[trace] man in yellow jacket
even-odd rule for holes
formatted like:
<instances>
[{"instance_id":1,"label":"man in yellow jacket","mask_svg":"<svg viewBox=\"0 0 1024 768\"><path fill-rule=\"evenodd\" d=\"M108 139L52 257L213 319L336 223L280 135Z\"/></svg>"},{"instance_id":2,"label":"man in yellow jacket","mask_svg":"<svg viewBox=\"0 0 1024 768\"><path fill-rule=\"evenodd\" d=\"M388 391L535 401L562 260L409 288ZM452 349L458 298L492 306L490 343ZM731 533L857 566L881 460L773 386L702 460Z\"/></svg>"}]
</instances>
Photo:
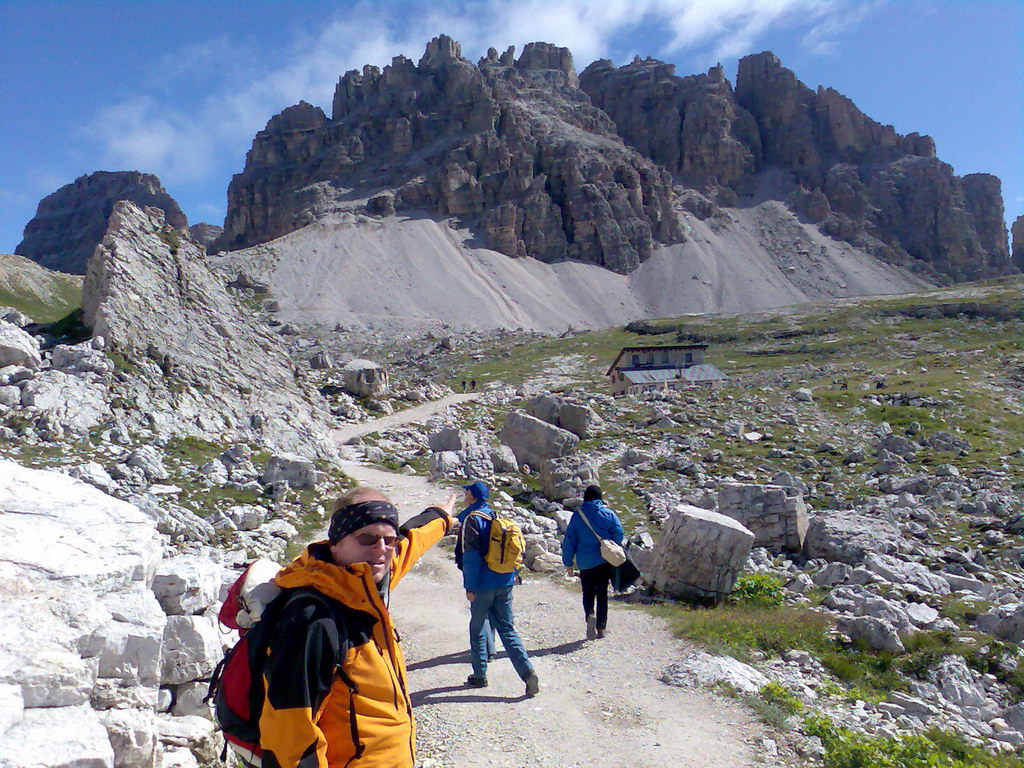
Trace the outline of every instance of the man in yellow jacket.
<instances>
[{"instance_id":1,"label":"man in yellow jacket","mask_svg":"<svg viewBox=\"0 0 1024 768\"><path fill-rule=\"evenodd\" d=\"M412 768L415 762L415 733L405 665L397 633L388 609L389 593L428 548L441 539L451 526L456 494L443 505L431 507L400 526L396 509L385 495L373 488L359 487L336 500L327 539L312 544L274 579L280 587L293 591L270 638L264 676L266 693L260 718L262 768Z\"/></svg>"}]
</instances>

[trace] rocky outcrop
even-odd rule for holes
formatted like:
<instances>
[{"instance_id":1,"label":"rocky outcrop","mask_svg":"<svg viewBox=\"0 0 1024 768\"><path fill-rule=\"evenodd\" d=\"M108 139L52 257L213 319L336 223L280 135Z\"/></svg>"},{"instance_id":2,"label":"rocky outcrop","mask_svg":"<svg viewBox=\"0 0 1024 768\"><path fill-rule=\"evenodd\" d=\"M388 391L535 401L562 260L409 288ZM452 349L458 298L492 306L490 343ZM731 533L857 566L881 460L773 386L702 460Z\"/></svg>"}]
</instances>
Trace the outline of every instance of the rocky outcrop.
<instances>
[{"instance_id":1,"label":"rocky outcrop","mask_svg":"<svg viewBox=\"0 0 1024 768\"><path fill-rule=\"evenodd\" d=\"M1009 260L999 179L982 173L957 178L951 167L936 159L934 141L918 134L901 135L864 115L851 100L831 88L809 89L769 51L741 58L735 90L717 66L704 75L677 77L672 66L649 58L617 68L607 60L593 63L580 75L581 85L595 103L614 119L619 132L629 145L672 171L681 181L713 195L721 204L730 204L737 193L785 200L826 232L892 262L915 266L926 272L958 280L1005 274L1017 270Z\"/></svg>"},{"instance_id":2,"label":"rocky outcrop","mask_svg":"<svg viewBox=\"0 0 1024 768\"><path fill-rule=\"evenodd\" d=\"M334 452L320 431L329 418L320 396L302 389L280 338L255 322L232 300L221 280L208 269L201 248L169 227L158 209L141 210L131 202L120 202L114 207L107 233L89 263L82 294L84 322L94 335L105 338L114 357L135 376L118 377L116 400L125 419L166 434L195 434L209 440L213 434L226 443L257 440L286 451L327 457Z\"/></svg>"},{"instance_id":3,"label":"rocky outcrop","mask_svg":"<svg viewBox=\"0 0 1024 768\"><path fill-rule=\"evenodd\" d=\"M188 227L188 234L195 242L205 247L209 245L222 235L223 231L223 227L205 222L202 222Z\"/></svg>"},{"instance_id":4,"label":"rocky outcrop","mask_svg":"<svg viewBox=\"0 0 1024 768\"><path fill-rule=\"evenodd\" d=\"M1012 234L1012 259L1014 264L1019 270L1024 271L1024 215L1018 217L1013 223L1011 230Z\"/></svg>"},{"instance_id":5,"label":"rocky outcrop","mask_svg":"<svg viewBox=\"0 0 1024 768\"><path fill-rule=\"evenodd\" d=\"M106 232L109 218L117 201L128 200L141 207L150 206L162 209L167 224L176 230L185 230L188 220L177 203L165 190L155 175L132 171L109 172L98 171L81 177L50 194L39 203L35 217L26 225L22 242L16 247L15 252L51 269L74 274L84 274L88 260Z\"/></svg>"},{"instance_id":6,"label":"rocky outcrop","mask_svg":"<svg viewBox=\"0 0 1024 768\"><path fill-rule=\"evenodd\" d=\"M431 40L418 64L399 55L383 70L369 66L345 74L337 84L331 117L305 101L275 116L255 138L243 172L232 179L224 234L214 246L228 250L262 242L297 229L338 204L338 197L355 188L389 191L372 199L371 213L417 209L457 218L481 231L489 247L511 256L530 256L548 262L574 259L597 264L622 273L630 272L649 256L656 244L677 241L681 235L672 208L671 184L668 173L623 144L611 120L580 91L570 51L543 43L528 44L517 61L511 48L500 56L493 48L476 66L461 57L460 45L445 35Z\"/></svg>"}]
</instances>

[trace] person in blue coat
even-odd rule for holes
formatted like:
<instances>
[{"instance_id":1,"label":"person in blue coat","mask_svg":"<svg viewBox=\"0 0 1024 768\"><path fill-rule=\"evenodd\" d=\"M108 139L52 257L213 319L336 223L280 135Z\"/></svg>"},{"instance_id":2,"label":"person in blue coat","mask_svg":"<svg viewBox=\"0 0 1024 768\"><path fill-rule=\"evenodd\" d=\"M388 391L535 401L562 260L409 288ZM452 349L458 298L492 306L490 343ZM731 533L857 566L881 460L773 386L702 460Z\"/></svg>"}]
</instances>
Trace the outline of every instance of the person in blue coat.
<instances>
[{"instance_id":1,"label":"person in blue coat","mask_svg":"<svg viewBox=\"0 0 1024 768\"><path fill-rule=\"evenodd\" d=\"M624 531L617 514L603 503L601 489L596 485L589 485L584 492L584 503L573 513L562 540L562 559L565 567L572 570L574 559L580 571L587 640L592 640L605 637L607 628L608 588L614 573L614 567L602 558L598 537L611 540L621 544L624 539Z\"/></svg>"},{"instance_id":2,"label":"person in blue coat","mask_svg":"<svg viewBox=\"0 0 1024 768\"><path fill-rule=\"evenodd\" d=\"M535 696L539 690L538 677L513 623L512 592L518 572L498 573L487 566L485 558L488 546L493 513L487 504L489 492L485 484L478 481L466 487L467 493L473 496L472 509L467 510L456 547L457 563L461 563L465 592L470 604L470 652L473 671L466 681L467 686L486 687L488 658L485 625L490 624L499 637L516 671L525 683L527 697Z\"/></svg>"},{"instance_id":3,"label":"person in blue coat","mask_svg":"<svg viewBox=\"0 0 1024 768\"><path fill-rule=\"evenodd\" d=\"M485 506L489 495L489 488L483 482L475 482L463 487L465 494L464 500L465 508L455 516L460 526L460 530L466 519L471 513ZM495 632L489 621L485 621L483 629L486 641L486 649L488 660L493 661L496 657ZM459 570L463 570L462 538L460 535L456 541L455 554L456 564ZM465 390L465 381L462 386Z\"/></svg>"}]
</instances>

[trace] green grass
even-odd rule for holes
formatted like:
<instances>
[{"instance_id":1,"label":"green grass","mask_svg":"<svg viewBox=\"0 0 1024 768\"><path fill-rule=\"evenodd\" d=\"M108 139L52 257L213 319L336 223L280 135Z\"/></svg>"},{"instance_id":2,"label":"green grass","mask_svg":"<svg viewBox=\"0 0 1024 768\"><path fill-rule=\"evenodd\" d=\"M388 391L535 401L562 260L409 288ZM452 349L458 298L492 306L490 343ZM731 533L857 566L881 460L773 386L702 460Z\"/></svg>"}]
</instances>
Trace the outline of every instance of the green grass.
<instances>
[{"instance_id":1,"label":"green grass","mask_svg":"<svg viewBox=\"0 0 1024 768\"><path fill-rule=\"evenodd\" d=\"M933 728L922 735L892 737L881 735L876 736L859 733L833 723L830 718L814 715L804 719L803 730L809 735L820 737L825 748L824 768L1019 768L1024 765L1019 755L993 755L968 743L959 736Z\"/></svg>"},{"instance_id":2,"label":"green grass","mask_svg":"<svg viewBox=\"0 0 1024 768\"><path fill-rule=\"evenodd\" d=\"M15 267L9 272L5 267L4 261L11 257L0 257L0 271L6 279L0 282L0 306L11 307L29 316L37 323L50 323L65 317L81 306L81 277L46 271L38 268L43 277L27 281L18 280L19 268ZM48 284L48 290L42 295L34 290L40 282Z\"/></svg>"}]
</instances>

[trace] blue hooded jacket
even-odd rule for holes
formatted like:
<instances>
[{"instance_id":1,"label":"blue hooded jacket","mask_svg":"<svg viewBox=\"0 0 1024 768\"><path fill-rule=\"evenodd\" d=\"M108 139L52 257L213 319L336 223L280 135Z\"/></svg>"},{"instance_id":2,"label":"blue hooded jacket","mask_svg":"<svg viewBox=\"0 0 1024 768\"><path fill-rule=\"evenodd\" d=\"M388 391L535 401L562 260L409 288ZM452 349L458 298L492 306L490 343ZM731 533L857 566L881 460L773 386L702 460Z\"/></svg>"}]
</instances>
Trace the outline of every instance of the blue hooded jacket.
<instances>
[{"instance_id":1,"label":"blue hooded jacket","mask_svg":"<svg viewBox=\"0 0 1024 768\"><path fill-rule=\"evenodd\" d=\"M478 481L465 487L474 496L474 503L456 515L462 526L456 546L456 560L463 572L464 590L473 593L515 585L516 572L506 573L498 573L488 568L484 559L488 548L491 522L494 514L485 501L489 496L489 490L483 482Z\"/></svg>"},{"instance_id":2,"label":"blue hooded jacket","mask_svg":"<svg viewBox=\"0 0 1024 768\"><path fill-rule=\"evenodd\" d=\"M575 559L578 569L583 570L595 567L606 562L601 556L599 540L580 516L585 513L591 525L600 537L621 544L624 539L624 531L616 513L598 500L584 502L578 510L574 512L565 532L562 543L562 561L567 568L571 568Z\"/></svg>"}]
</instances>

